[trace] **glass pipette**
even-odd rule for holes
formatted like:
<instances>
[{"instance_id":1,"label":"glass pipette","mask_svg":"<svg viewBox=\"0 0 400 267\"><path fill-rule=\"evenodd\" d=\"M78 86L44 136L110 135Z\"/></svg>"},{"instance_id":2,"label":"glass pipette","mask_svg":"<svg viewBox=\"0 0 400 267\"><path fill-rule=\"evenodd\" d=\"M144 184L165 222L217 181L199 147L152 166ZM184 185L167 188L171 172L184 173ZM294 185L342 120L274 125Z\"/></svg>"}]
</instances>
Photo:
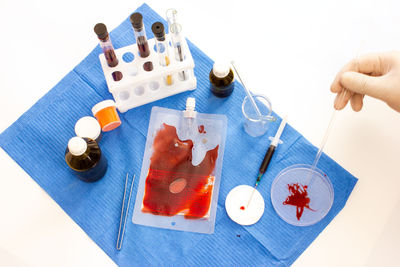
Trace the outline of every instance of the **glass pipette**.
<instances>
[{"instance_id":1,"label":"glass pipette","mask_svg":"<svg viewBox=\"0 0 400 267\"><path fill-rule=\"evenodd\" d=\"M331 116L330 122L329 122L327 130L325 132L324 136L317 153L315 158L311 167L311 171L309 173L309 177L306 181L310 181L305 184L309 187L312 182L313 173L314 173L319 160L321 156L325 145L327 141L333 125L337 111L335 108ZM347 90L344 90L344 92L341 96L343 99L346 94Z\"/></svg>"},{"instance_id":2,"label":"glass pipette","mask_svg":"<svg viewBox=\"0 0 400 267\"><path fill-rule=\"evenodd\" d=\"M274 138L271 139L271 143L267 151L259 169L259 171L254 188L248 202L246 207L248 207L251 201L255 191L262 178L262 177L266 171L269 165L273 155L277 147L280 142L280 137L283 131L286 124L286 118L287 117L283 118Z\"/></svg>"},{"instance_id":3,"label":"glass pipette","mask_svg":"<svg viewBox=\"0 0 400 267\"><path fill-rule=\"evenodd\" d=\"M313 163L311 167L311 171L309 174L308 183L306 183L308 187L309 187L313 180L313 175L311 174L315 173L315 170L323 151L325 145L327 141L333 125L338 109L334 108L329 124L319 148ZM345 88L343 88L343 90L339 93L338 98L340 103L341 102L345 99L346 99L347 94L351 94L350 97L352 96L352 93L350 92ZM357 73L359 70L359 54L364 43L364 41L362 41L357 51L355 60L356 68Z\"/></svg>"},{"instance_id":4,"label":"glass pipette","mask_svg":"<svg viewBox=\"0 0 400 267\"><path fill-rule=\"evenodd\" d=\"M325 132L323 139L319 147L318 151L311 167L311 171L309 173L309 178L306 180L308 181L306 184L309 188L313 180L311 179L315 176L312 175L315 173L316 167L322 154L324 148L327 141L333 125L338 109L335 108L332 114L326 131ZM343 101L348 93L348 90L344 89L343 90L343 91L339 93L339 98L340 102Z\"/></svg>"}]
</instances>

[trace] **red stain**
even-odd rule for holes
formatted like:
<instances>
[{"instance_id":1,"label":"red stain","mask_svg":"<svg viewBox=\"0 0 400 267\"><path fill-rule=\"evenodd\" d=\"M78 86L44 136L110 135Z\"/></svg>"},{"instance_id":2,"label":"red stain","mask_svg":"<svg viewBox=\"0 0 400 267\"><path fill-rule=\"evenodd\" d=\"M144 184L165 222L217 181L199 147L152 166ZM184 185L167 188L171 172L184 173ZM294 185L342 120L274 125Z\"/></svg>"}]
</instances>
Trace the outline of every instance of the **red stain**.
<instances>
[{"instance_id":1,"label":"red stain","mask_svg":"<svg viewBox=\"0 0 400 267\"><path fill-rule=\"evenodd\" d=\"M245 207L243 206L240 207L241 210L245 210Z\"/></svg>"},{"instance_id":2,"label":"red stain","mask_svg":"<svg viewBox=\"0 0 400 267\"><path fill-rule=\"evenodd\" d=\"M199 127L198 125L198 129L199 133L204 133L205 134L206 133L204 125L200 125Z\"/></svg>"},{"instance_id":3,"label":"red stain","mask_svg":"<svg viewBox=\"0 0 400 267\"><path fill-rule=\"evenodd\" d=\"M179 213L184 214L185 218L192 218L194 219L204 217L209 211L214 180L214 173L215 165L218 155L218 150L219 146L207 152L205 157L199 165L193 166L191 162L193 144L192 140L187 140L183 141L178 138L175 127L165 124L161 128L157 133L154 139L153 148L153 153L150 159L150 166L146 181L142 212L165 216L173 216ZM182 191L178 192L170 191L170 184L179 179L186 179L186 184Z\"/></svg>"},{"instance_id":4,"label":"red stain","mask_svg":"<svg viewBox=\"0 0 400 267\"><path fill-rule=\"evenodd\" d=\"M292 184L288 184L288 189L290 194L287 198L283 203L283 205L291 205L296 206L296 216L299 221L301 217L305 208L306 208L312 211L316 211L309 207L310 199L308 196L307 189L307 185L303 185L296 183Z\"/></svg>"}]
</instances>

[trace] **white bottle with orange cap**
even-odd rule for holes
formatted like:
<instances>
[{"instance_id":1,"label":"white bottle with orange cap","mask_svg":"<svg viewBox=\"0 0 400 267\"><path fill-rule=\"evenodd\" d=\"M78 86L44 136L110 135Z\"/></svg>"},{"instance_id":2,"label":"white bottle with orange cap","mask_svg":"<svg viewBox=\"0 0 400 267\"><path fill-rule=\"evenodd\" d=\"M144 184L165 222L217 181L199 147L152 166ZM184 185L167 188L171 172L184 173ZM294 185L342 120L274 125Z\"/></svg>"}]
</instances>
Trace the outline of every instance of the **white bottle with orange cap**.
<instances>
[{"instance_id":1,"label":"white bottle with orange cap","mask_svg":"<svg viewBox=\"0 0 400 267\"><path fill-rule=\"evenodd\" d=\"M95 116L99 123L101 127L102 131L106 132L114 129L120 126L121 125L121 121L119 117L118 113L116 109L116 103L112 100L107 100L100 102L94 106L93 105L92 112L94 116Z\"/></svg>"}]
</instances>

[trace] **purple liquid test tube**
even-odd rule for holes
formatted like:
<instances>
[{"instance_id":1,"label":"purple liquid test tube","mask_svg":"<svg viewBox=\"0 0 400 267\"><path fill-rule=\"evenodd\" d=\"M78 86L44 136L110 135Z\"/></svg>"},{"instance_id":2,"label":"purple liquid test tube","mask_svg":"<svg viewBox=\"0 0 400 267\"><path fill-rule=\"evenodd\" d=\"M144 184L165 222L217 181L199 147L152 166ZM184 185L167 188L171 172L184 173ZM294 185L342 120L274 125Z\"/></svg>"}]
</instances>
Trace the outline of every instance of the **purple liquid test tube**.
<instances>
[{"instance_id":1,"label":"purple liquid test tube","mask_svg":"<svg viewBox=\"0 0 400 267\"><path fill-rule=\"evenodd\" d=\"M95 25L94 30L100 42L100 45L102 49L106 59L109 67L114 67L118 65L118 60L115 54L115 52L108 33L106 26L102 23L99 23Z\"/></svg>"},{"instance_id":2,"label":"purple liquid test tube","mask_svg":"<svg viewBox=\"0 0 400 267\"><path fill-rule=\"evenodd\" d=\"M136 12L130 16L130 21L134 30L134 33L139 52L139 56L143 58L145 58L149 56L150 55L150 51L144 26L143 21L143 17L140 13ZM151 61L149 61L144 63L143 67L145 71L152 71L153 69L153 65Z\"/></svg>"}]
</instances>

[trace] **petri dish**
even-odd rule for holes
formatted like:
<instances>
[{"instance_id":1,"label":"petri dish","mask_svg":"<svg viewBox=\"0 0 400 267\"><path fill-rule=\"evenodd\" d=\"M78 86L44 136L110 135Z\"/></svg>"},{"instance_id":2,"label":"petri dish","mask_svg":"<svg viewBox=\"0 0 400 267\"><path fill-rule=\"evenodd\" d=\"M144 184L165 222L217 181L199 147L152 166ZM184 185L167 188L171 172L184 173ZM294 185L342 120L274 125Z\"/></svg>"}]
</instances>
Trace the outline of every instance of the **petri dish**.
<instances>
[{"instance_id":1,"label":"petri dish","mask_svg":"<svg viewBox=\"0 0 400 267\"><path fill-rule=\"evenodd\" d=\"M273 182L271 189L271 201L274 208L279 217L289 224L297 226L309 226L317 223L323 219L328 213L332 206L334 198L334 190L331 181L327 175L317 168L313 170L311 165L301 164L296 164L282 170L277 176Z\"/></svg>"}]
</instances>

